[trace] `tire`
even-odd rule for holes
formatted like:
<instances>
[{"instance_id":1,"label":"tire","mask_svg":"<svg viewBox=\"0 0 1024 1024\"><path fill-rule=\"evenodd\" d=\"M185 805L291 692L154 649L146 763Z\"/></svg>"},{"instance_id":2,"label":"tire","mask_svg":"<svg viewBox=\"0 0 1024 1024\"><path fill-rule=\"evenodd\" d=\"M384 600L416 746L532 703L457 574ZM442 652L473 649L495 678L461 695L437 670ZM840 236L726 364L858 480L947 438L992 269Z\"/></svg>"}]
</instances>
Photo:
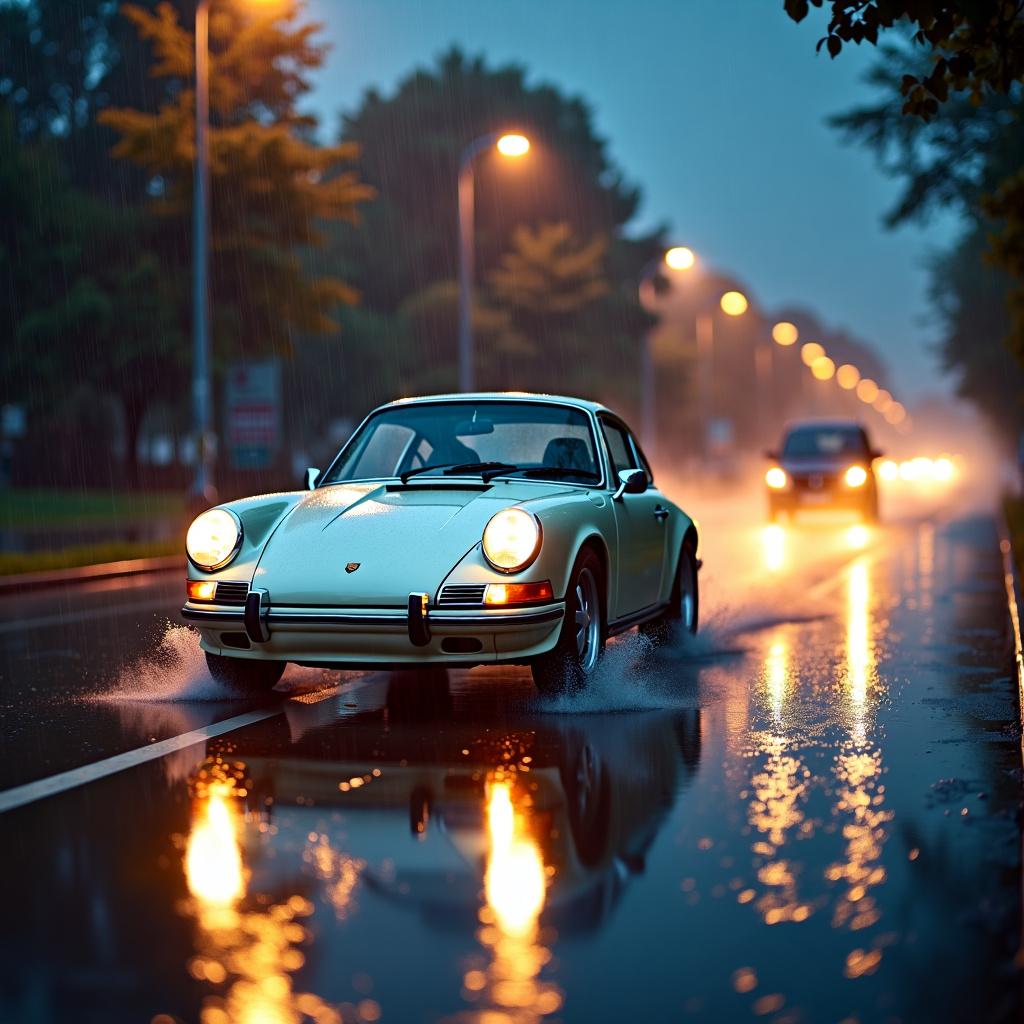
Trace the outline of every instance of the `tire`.
<instances>
[{"instance_id":1,"label":"tire","mask_svg":"<svg viewBox=\"0 0 1024 1024\"><path fill-rule=\"evenodd\" d=\"M547 695L582 691L599 663L606 641L606 595L604 570L601 561L591 549L583 548L574 565L566 595L566 612L556 646L550 651L534 659L531 666L535 684L540 692Z\"/></svg>"},{"instance_id":2,"label":"tire","mask_svg":"<svg viewBox=\"0 0 1024 1024\"><path fill-rule=\"evenodd\" d=\"M228 688L240 691L255 692L263 692L271 690L280 679L286 666L286 662L255 660L222 656L206 652L206 659L209 672L215 681Z\"/></svg>"},{"instance_id":3,"label":"tire","mask_svg":"<svg viewBox=\"0 0 1024 1024\"><path fill-rule=\"evenodd\" d=\"M601 758L586 739L579 741L567 740L565 747L565 760L560 764L559 771L566 800L566 812L578 859L585 867L592 867L600 861L610 842L610 786L607 772Z\"/></svg>"},{"instance_id":4,"label":"tire","mask_svg":"<svg viewBox=\"0 0 1024 1024\"><path fill-rule=\"evenodd\" d=\"M697 633L699 616L699 588L696 556L691 541L685 541L682 548L668 608L657 618L641 626L639 631L657 644L669 643L674 635L692 635Z\"/></svg>"}]
</instances>

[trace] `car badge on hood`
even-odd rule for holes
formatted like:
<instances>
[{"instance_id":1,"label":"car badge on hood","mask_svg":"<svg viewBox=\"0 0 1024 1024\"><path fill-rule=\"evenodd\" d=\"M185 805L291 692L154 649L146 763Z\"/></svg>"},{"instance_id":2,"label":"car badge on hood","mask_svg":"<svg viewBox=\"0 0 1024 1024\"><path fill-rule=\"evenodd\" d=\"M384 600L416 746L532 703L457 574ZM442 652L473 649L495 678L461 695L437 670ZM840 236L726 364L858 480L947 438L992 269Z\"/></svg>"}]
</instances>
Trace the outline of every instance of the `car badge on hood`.
<instances>
[{"instance_id":1,"label":"car badge on hood","mask_svg":"<svg viewBox=\"0 0 1024 1024\"><path fill-rule=\"evenodd\" d=\"M345 571L350 574L354 572L360 568L361 563L357 562L348 562L345 567Z\"/></svg>"}]
</instances>

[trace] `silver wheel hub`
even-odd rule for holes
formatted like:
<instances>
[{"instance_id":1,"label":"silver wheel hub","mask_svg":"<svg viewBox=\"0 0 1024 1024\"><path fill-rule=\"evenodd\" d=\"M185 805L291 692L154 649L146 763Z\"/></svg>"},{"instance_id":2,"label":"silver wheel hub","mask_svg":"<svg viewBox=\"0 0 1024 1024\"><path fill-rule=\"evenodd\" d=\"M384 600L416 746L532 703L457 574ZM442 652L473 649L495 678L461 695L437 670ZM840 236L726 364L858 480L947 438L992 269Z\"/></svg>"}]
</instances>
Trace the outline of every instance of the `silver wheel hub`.
<instances>
[{"instance_id":1,"label":"silver wheel hub","mask_svg":"<svg viewBox=\"0 0 1024 1024\"><path fill-rule=\"evenodd\" d=\"M589 569L583 569L577 581L575 591L575 625L577 654L580 666L585 673L590 673L596 665L600 648L601 619L597 586L595 578Z\"/></svg>"}]
</instances>

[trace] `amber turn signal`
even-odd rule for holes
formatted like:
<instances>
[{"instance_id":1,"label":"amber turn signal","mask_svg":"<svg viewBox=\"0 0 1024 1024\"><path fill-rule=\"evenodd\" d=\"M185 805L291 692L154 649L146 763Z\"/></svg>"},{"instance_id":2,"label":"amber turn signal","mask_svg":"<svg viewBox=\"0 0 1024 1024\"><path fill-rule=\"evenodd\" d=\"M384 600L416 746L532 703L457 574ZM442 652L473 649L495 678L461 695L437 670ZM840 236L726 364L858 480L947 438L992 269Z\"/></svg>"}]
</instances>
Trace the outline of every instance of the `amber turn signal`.
<instances>
[{"instance_id":1,"label":"amber turn signal","mask_svg":"<svg viewBox=\"0 0 1024 1024\"><path fill-rule=\"evenodd\" d=\"M188 599L200 601L214 601L217 585L215 581L189 580L187 583L187 591Z\"/></svg>"},{"instance_id":2,"label":"amber turn signal","mask_svg":"<svg viewBox=\"0 0 1024 1024\"><path fill-rule=\"evenodd\" d=\"M535 603L553 600L553 591L550 581L546 580L538 583L489 584L486 590L484 600L485 605L511 605Z\"/></svg>"}]
</instances>

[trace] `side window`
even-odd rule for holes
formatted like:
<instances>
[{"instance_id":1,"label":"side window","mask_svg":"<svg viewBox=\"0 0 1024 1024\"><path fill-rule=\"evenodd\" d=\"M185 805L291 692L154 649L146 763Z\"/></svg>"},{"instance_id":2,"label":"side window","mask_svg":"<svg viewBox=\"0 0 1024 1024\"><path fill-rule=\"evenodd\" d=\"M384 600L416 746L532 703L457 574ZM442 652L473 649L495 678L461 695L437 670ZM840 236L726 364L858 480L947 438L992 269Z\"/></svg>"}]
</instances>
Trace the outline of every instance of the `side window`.
<instances>
[{"instance_id":1,"label":"side window","mask_svg":"<svg viewBox=\"0 0 1024 1024\"><path fill-rule=\"evenodd\" d=\"M640 466L644 469L647 476L648 486L654 486L654 481L653 472L649 463L638 442L634 436L630 435L633 447L639 462Z\"/></svg>"},{"instance_id":2,"label":"side window","mask_svg":"<svg viewBox=\"0 0 1024 1024\"><path fill-rule=\"evenodd\" d=\"M628 433L624 428L615 423L602 418L600 422L613 470L613 475L617 476L619 471L638 467ZM616 486L617 480L612 480L612 486Z\"/></svg>"}]
</instances>

